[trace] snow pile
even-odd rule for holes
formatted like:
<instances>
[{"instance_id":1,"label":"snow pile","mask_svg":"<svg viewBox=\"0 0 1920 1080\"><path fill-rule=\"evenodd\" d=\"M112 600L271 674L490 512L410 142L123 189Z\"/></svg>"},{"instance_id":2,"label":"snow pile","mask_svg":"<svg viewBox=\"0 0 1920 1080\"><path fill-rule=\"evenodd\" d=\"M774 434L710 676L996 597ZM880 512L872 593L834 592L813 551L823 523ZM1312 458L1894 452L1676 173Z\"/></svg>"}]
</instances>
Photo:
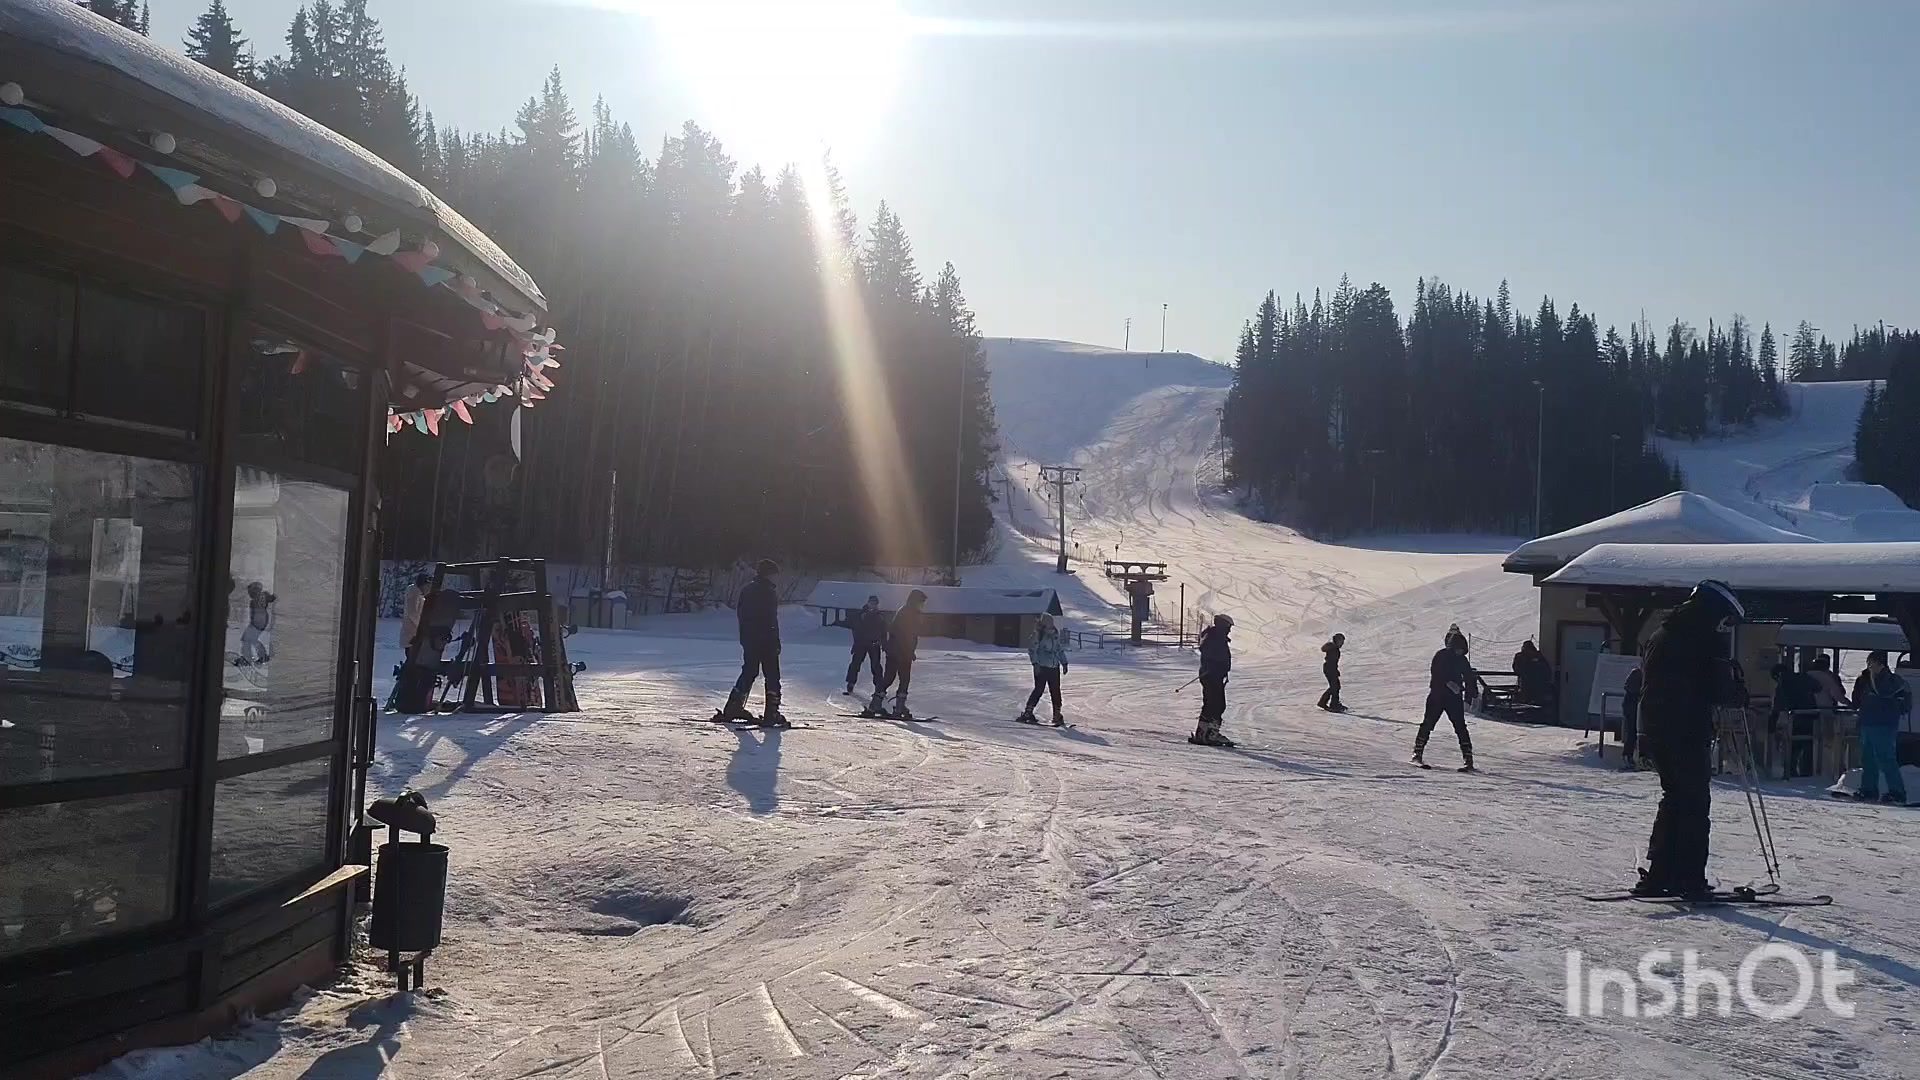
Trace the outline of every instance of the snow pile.
<instances>
[{"instance_id":1,"label":"snow pile","mask_svg":"<svg viewBox=\"0 0 1920 1080\"><path fill-rule=\"evenodd\" d=\"M1599 544L1709 544L1814 543L1813 538L1770 526L1693 491L1673 493L1595 521L1524 544L1510 554L1503 565L1510 572L1540 573L1560 568Z\"/></svg>"},{"instance_id":2,"label":"snow pile","mask_svg":"<svg viewBox=\"0 0 1920 1080\"><path fill-rule=\"evenodd\" d=\"M1854 516L1865 512L1882 511L1904 511L1909 510L1897 495L1882 485L1853 482L1819 482L1812 485L1807 495L1807 508L1816 512L1840 516Z\"/></svg>"},{"instance_id":3,"label":"snow pile","mask_svg":"<svg viewBox=\"0 0 1920 1080\"><path fill-rule=\"evenodd\" d=\"M1736 589L1874 594L1920 592L1920 543L1777 544L1728 545L1710 544L1603 544L1590 550L1547 579L1550 584L1685 589L1707 579L1717 579Z\"/></svg>"}]
</instances>

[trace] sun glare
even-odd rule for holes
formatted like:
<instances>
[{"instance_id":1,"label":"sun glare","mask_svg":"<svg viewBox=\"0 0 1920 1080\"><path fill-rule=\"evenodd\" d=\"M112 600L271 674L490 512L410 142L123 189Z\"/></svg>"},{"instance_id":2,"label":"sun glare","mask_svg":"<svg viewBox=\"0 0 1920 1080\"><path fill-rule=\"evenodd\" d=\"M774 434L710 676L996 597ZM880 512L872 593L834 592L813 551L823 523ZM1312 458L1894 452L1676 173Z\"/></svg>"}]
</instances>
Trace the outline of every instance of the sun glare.
<instances>
[{"instance_id":1,"label":"sun glare","mask_svg":"<svg viewBox=\"0 0 1920 1080\"><path fill-rule=\"evenodd\" d=\"M697 99L704 122L745 159L772 166L816 156L827 147L843 160L857 157L886 106L907 36L906 21L891 0L661 0L652 12L679 79Z\"/></svg>"}]
</instances>

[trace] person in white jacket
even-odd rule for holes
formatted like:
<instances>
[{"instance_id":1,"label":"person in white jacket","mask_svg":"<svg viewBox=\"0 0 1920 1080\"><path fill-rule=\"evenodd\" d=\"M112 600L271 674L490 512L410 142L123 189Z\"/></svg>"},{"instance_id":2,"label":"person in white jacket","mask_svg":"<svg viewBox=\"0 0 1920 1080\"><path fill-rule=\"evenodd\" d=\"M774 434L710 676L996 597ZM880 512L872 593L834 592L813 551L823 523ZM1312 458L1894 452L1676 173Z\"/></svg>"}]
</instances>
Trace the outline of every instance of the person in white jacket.
<instances>
[{"instance_id":1,"label":"person in white jacket","mask_svg":"<svg viewBox=\"0 0 1920 1080\"><path fill-rule=\"evenodd\" d=\"M418 634L426 603L427 595L432 580L426 573L416 575L403 596L403 611L401 623L399 644L404 655Z\"/></svg>"},{"instance_id":2,"label":"person in white jacket","mask_svg":"<svg viewBox=\"0 0 1920 1080\"><path fill-rule=\"evenodd\" d=\"M1026 723L1039 723L1033 712L1043 693L1050 693L1052 708L1052 721L1055 726L1064 726L1061 698L1061 676L1068 668L1065 645L1051 614L1041 614L1034 639L1029 648L1029 655L1034 674L1034 686L1024 710L1017 720Z\"/></svg>"}]
</instances>

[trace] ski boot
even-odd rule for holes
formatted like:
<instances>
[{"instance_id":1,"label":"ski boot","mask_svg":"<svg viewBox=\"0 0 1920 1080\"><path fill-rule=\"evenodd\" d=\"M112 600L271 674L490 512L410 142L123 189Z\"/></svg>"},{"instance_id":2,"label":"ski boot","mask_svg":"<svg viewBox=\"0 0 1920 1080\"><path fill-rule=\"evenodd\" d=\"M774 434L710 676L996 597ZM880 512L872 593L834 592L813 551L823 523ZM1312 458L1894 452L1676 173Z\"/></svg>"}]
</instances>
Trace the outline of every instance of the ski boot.
<instances>
[{"instance_id":1,"label":"ski boot","mask_svg":"<svg viewBox=\"0 0 1920 1080\"><path fill-rule=\"evenodd\" d=\"M842 696L852 696L855 689L854 683L847 683Z\"/></svg>"},{"instance_id":2,"label":"ski boot","mask_svg":"<svg viewBox=\"0 0 1920 1080\"><path fill-rule=\"evenodd\" d=\"M1065 727L1066 723L1062 714L1056 711L1053 715L1052 723L1056 728Z\"/></svg>"},{"instance_id":3,"label":"ski boot","mask_svg":"<svg viewBox=\"0 0 1920 1080\"><path fill-rule=\"evenodd\" d=\"M1038 719L1031 710L1024 710L1015 718L1017 722L1025 724L1038 724Z\"/></svg>"},{"instance_id":4,"label":"ski boot","mask_svg":"<svg viewBox=\"0 0 1920 1080\"><path fill-rule=\"evenodd\" d=\"M1429 769L1432 767L1424 760L1424 748L1416 748L1411 759L1412 764L1423 769Z\"/></svg>"},{"instance_id":5,"label":"ski boot","mask_svg":"<svg viewBox=\"0 0 1920 1080\"><path fill-rule=\"evenodd\" d=\"M861 711L860 715L864 718L882 718L886 715L884 707L883 694L877 690L870 698L867 704Z\"/></svg>"},{"instance_id":6,"label":"ski boot","mask_svg":"<svg viewBox=\"0 0 1920 1080\"><path fill-rule=\"evenodd\" d=\"M1457 769L1458 772L1465 773L1475 773L1479 772L1475 766L1471 758L1468 758L1464 764Z\"/></svg>"},{"instance_id":7,"label":"ski boot","mask_svg":"<svg viewBox=\"0 0 1920 1080\"><path fill-rule=\"evenodd\" d=\"M742 700L731 695L725 705L710 718L715 722L757 722L757 718L752 713L746 709Z\"/></svg>"},{"instance_id":8,"label":"ski boot","mask_svg":"<svg viewBox=\"0 0 1920 1080\"><path fill-rule=\"evenodd\" d=\"M769 707L757 722L757 726L768 728L792 728L792 723L775 707Z\"/></svg>"},{"instance_id":9,"label":"ski boot","mask_svg":"<svg viewBox=\"0 0 1920 1080\"><path fill-rule=\"evenodd\" d=\"M907 705L905 695L898 695L895 700L893 707L889 715L893 720L912 721L914 717Z\"/></svg>"}]
</instances>

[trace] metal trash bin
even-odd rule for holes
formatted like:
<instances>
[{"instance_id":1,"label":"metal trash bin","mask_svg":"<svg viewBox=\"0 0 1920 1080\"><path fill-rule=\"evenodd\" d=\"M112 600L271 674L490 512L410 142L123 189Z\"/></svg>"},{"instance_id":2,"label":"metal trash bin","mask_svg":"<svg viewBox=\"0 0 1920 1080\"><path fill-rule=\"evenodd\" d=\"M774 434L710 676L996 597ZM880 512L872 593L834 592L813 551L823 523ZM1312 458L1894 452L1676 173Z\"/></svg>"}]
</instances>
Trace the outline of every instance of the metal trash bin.
<instances>
[{"instance_id":1,"label":"metal trash bin","mask_svg":"<svg viewBox=\"0 0 1920 1080\"><path fill-rule=\"evenodd\" d=\"M410 790L398 797L378 800L368 808L368 816L389 827L389 841L379 847L375 866L373 904L368 936L372 947L388 953L388 969L397 973L401 992L409 989L409 968L415 989L423 983L425 958L441 942L450 849L445 845L430 842L437 823L422 796ZM399 839L402 830L420 833L420 841L407 844ZM415 953L411 962L402 962L401 953Z\"/></svg>"}]
</instances>

